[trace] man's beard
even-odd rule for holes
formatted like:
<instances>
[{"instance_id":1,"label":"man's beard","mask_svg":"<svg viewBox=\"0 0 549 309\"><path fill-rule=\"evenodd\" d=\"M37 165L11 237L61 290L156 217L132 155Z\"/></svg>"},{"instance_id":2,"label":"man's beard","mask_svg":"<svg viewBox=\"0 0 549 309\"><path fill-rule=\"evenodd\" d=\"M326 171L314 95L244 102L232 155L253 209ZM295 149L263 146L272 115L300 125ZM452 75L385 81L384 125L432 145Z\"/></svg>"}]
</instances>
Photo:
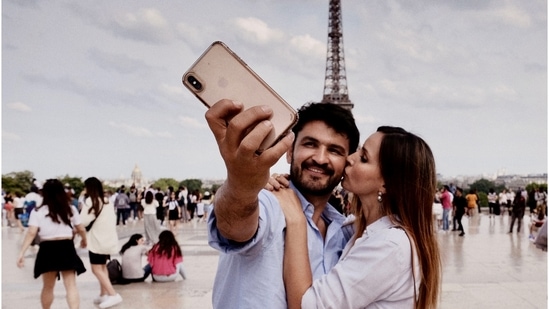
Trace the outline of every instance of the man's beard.
<instances>
[{"instance_id":1,"label":"man's beard","mask_svg":"<svg viewBox=\"0 0 549 309\"><path fill-rule=\"evenodd\" d=\"M290 178L297 189L304 195L321 196L331 194L333 190L340 182L341 176L336 176L333 170L325 166L317 165L313 163L309 164L303 162L299 168L292 158L290 173ZM309 177L305 180L302 172L310 166L314 166L315 168L322 169L327 176L329 177L327 181L322 180Z\"/></svg>"}]
</instances>

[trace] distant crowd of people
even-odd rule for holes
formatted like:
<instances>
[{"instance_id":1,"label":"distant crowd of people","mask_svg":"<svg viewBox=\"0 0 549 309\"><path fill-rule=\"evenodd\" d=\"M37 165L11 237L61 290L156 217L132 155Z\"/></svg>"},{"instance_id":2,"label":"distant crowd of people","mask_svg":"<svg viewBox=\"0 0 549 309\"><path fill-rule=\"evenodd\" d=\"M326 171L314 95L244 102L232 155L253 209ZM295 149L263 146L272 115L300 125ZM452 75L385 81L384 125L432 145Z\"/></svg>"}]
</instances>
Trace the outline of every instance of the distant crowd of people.
<instances>
[{"instance_id":1,"label":"distant crowd of people","mask_svg":"<svg viewBox=\"0 0 549 309\"><path fill-rule=\"evenodd\" d=\"M170 187L165 195L160 189L148 188L138 192L133 185L126 191L123 185L113 194L104 190L101 181L93 176L84 181L85 188L79 198L74 198L74 190L67 184L63 185L58 179L49 179L42 185L33 185L29 193L24 196L17 194L13 197L9 194L3 195L3 207L6 211L6 217L10 225L15 225L23 231L28 227L17 261L17 267L25 267L25 252L33 245L39 246L34 265L34 278L42 277L43 284L41 302L43 308L49 308L54 300L55 279L61 275L66 289L66 300L69 308L79 308L80 302L76 281L76 277L87 270L75 249L75 235L80 237L80 247L87 248L91 269L99 284L98 296L93 302L101 308L109 308L123 302L122 296L116 292L109 277L108 262L112 260L111 255L120 253L122 274L117 283L143 282L150 274L153 281L160 282L175 281L178 277L187 278L183 265L183 253L175 237L178 222L186 222L192 220L195 215L198 220L205 220L207 208L213 198L209 192L203 196L198 190L189 194L183 185L177 192ZM134 233L119 251L117 225L126 225L129 217L136 221L144 218L144 235ZM169 230L161 225L167 217L169 224ZM148 262L142 266L142 259L145 255Z\"/></svg>"},{"instance_id":2,"label":"distant crowd of people","mask_svg":"<svg viewBox=\"0 0 549 309\"><path fill-rule=\"evenodd\" d=\"M517 233L521 231L524 216L528 207L530 218L529 238L533 241L537 241L534 233L544 225L547 215L547 193L539 188L533 188L528 192L527 190L520 188L516 191L505 189L498 193L491 187L487 195L488 203L488 216L492 218L508 212L509 218L509 233L512 233L516 222L517 229ZM465 234L461 220L465 216L472 217L481 213L479 195L475 189L471 189L465 196L462 188L456 187L451 184L442 186L435 196L435 200L433 206L433 213L435 224L438 230L449 231L452 224L452 231L460 231L459 236L464 236Z\"/></svg>"}]
</instances>

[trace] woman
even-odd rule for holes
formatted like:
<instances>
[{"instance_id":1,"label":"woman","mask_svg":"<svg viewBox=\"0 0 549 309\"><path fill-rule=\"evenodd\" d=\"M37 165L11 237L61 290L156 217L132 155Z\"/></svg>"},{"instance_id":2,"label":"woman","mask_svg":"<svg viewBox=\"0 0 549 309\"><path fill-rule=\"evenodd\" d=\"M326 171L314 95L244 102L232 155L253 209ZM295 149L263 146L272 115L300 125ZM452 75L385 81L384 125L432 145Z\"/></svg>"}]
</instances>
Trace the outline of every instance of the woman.
<instances>
[{"instance_id":1,"label":"woman","mask_svg":"<svg viewBox=\"0 0 549 309\"><path fill-rule=\"evenodd\" d=\"M25 215L25 211L24 204L25 200L20 192L16 192L14 198L13 196L14 215L16 222L17 225L20 231L20 232L24 232L24 228L23 224L21 220L21 217Z\"/></svg>"},{"instance_id":2,"label":"woman","mask_svg":"<svg viewBox=\"0 0 549 309\"><path fill-rule=\"evenodd\" d=\"M4 202L5 200L4 208L6 211L6 218L8 226L11 227L13 222L15 221L14 210L13 199L10 194L7 194L5 197Z\"/></svg>"},{"instance_id":3,"label":"woman","mask_svg":"<svg viewBox=\"0 0 549 309\"><path fill-rule=\"evenodd\" d=\"M89 257L92 271L98 280L100 285L100 293L98 297L94 299L94 303L99 305L100 308L108 308L113 306L122 302L122 298L114 289L109 279L108 273L106 265L111 255L117 253L118 245L118 237L116 229L116 217L113 204L109 203L109 199L104 194L102 183L96 177L89 177L84 183L87 196L81 214L83 225L87 227L89 244L88 243Z\"/></svg>"},{"instance_id":4,"label":"woman","mask_svg":"<svg viewBox=\"0 0 549 309\"><path fill-rule=\"evenodd\" d=\"M152 276L154 281L164 282L175 281L178 275L181 275L183 279L186 279L186 275L183 266L183 256L179 245L172 232L168 230L160 232L159 238L159 242L153 246L148 255L148 260L152 270Z\"/></svg>"},{"instance_id":5,"label":"woman","mask_svg":"<svg viewBox=\"0 0 549 309\"><path fill-rule=\"evenodd\" d=\"M144 223L144 227L145 235L149 244L152 244L158 242L158 237L161 231L161 227L158 223L156 215L158 206L158 201L154 199L154 194L150 191L145 192L145 198L141 200L141 204L143 208Z\"/></svg>"},{"instance_id":6,"label":"woman","mask_svg":"<svg viewBox=\"0 0 549 309\"><path fill-rule=\"evenodd\" d=\"M306 220L300 203L292 190L283 190L277 193L287 220L284 265L284 276L289 308L400 308L436 308L440 291L441 261L432 221L432 204L436 190L436 174L434 158L428 145L420 138L400 128L381 127L368 138L361 149L347 158L347 165L342 185L344 189L353 193L356 216L356 233L346 246L338 263L328 274L313 282L308 258Z\"/></svg>"},{"instance_id":7,"label":"woman","mask_svg":"<svg viewBox=\"0 0 549 309\"><path fill-rule=\"evenodd\" d=\"M66 298L69 308L78 308L80 300L76 284L76 276L86 271L83 263L76 252L73 240L73 227L81 237L80 246L84 249L87 245L86 234L78 212L70 204L62 183L54 178L45 182L42 190L43 200L41 205L31 212L28 225L28 230L23 243L17 262L18 267L24 267L24 254L37 234L41 239L40 247L34 264L34 279L42 275L43 284L41 299L42 308L50 308L54 299L54 289L56 280L60 273L63 278L66 294Z\"/></svg>"},{"instance_id":8,"label":"woman","mask_svg":"<svg viewBox=\"0 0 549 309\"><path fill-rule=\"evenodd\" d=\"M142 234L133 234L130 238L127 243L122 246L120 253L122 257L122 281L126 283L137 282L143 282L148 277L151 272L151 268L148 263L144 268L142 265L142 257L147 255L149 249L144 244L145 240Z\"/></svg>"},{"instance_id":9,"label":"woman","mask_svg":"<svg viewBox=\"0 0 549 309\"><path fill-rule=\"evenodd\" d=\"M168 210L168 213L169 227L173 234L176 235L177 233L177 224L181 217L181 209L179 206L179 201L177 200L176 193L175 191L171 191L168 199L166 202L166 206Z\"/></svg>"},{"instance_id":10,"label":"woman","mask_svg":"<svg viewBox=\"0 0 549 309\"><path fill-rule=\"evenodd\" d=\"M480 212L477 212L478 201L478 197L475 189L470 189L468 194L465 197L467 201L467 214L471 217L475 216L477 213L480 214Z\"/></svg>"}]
</instances>

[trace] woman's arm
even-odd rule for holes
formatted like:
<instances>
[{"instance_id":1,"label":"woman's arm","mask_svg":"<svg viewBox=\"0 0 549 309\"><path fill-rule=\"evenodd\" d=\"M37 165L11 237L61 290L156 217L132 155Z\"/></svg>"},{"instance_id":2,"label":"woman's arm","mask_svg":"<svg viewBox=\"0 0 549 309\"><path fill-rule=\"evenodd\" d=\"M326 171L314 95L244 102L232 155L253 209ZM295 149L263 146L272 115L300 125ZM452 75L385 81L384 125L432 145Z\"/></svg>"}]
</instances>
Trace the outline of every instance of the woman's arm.
<instances>
[{"instance_id":1,"label":"woman's arm","mask_svg":"<svg viewBox=\"0 0 549 309\"><path fill-rule=\"evenodd\" d=\"M37 234L38 232L38 227L36 226L29 226L19 255L17 262L17 266L20 268L24 266L24 255L26 251L30 245Z\"/></svg>"},{"instance_id":2,"label":"woman's arm","mask_svg":"<svg viewBox=\"0 0 549 309\"><path fill-rule=\"evenodd\" d=\"M307 234L307 221L304 215L300 201L291 189L282 189L274 193L278 199L285 216L286 222L285 248L284 257L284 269L283 273L287 297L288 309L301 308L301 300L303 295L312 284L312 274L308 255Z\"/></svg>"}]
</instances>

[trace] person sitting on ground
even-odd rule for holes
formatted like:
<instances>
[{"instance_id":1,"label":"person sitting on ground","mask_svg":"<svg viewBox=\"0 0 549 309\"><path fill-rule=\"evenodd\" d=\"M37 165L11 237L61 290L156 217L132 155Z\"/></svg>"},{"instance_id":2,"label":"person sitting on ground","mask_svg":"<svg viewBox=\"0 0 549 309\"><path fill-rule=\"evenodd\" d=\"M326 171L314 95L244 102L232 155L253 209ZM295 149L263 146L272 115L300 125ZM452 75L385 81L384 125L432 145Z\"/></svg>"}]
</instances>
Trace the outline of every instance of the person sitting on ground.
<instances>
[{"instance_id":1,"label":"person sitting on ground","mask_svg":"<svg viewBox=\"0 0 549 309\"><path fill-rule=\"evenodd\" d=\"M144 244L145 240L142 234L133 234L127 242L122 247L120 252L122 260L122 282L126 283L137 282L144 282L151 272L151 266L148 264L143 267L142 264L142 257L147 255L149 249Z\"/></svg>"},{"instance_id":2,"label":"person sitting on ground","mask_svg":"<svg viewBox=\"0 0 549 309\"><path fill-rule=\"evenodd\" d=\"M148 256L148 260L152 270L152 275L153 281L164 282L175 281L180 274L184 280L186 276L183 266L183 255L179 245L172 232L168 230L165 230L160 233L158 243L155 244L149 252Z\"/></svg>"}]
</instances>

